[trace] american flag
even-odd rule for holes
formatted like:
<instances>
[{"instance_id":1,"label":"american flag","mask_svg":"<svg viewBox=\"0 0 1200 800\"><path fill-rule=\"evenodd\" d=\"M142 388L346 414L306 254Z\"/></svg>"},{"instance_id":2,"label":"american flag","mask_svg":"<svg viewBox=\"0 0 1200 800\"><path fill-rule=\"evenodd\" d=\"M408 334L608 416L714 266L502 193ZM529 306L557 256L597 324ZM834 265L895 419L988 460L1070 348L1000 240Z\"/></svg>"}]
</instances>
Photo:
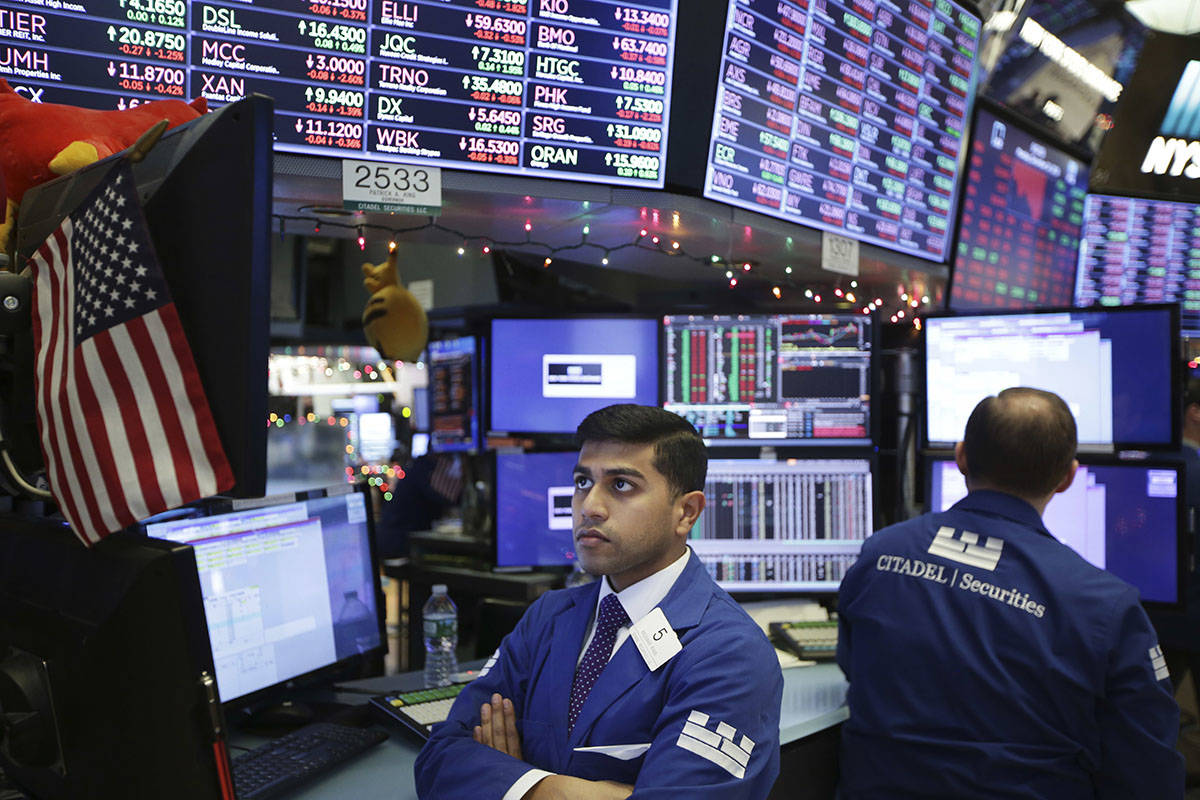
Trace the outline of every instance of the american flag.
<instances>
[{"instance_id":1,"label":"american flag","mask_svg":"<svg viewBox=\"0 0 1200 800\"><path fill-rule=\"evenodd\" d=\"M48 481L59 507L79 537L89 546L109 534L148 516L230 488L234 479L220 442L179 317L150 242L128 162L123 158L50 236L30 260L34 278L33 317L37 414Z\"/></svg>"}]
</instances>

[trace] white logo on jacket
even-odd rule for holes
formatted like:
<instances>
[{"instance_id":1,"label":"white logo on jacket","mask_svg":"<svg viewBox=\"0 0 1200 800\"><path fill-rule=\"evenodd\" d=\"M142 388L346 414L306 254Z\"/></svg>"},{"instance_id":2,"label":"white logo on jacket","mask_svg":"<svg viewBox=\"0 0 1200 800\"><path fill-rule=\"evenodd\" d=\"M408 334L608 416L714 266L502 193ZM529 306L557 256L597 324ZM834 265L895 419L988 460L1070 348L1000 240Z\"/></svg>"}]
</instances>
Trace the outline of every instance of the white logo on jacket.
<instances>
[{"instance_id":1,"label":"white logo on jacket","mask_svg":"<svg viewBox=\"0 0 1200 800\"><path fill-rule=\"evenodd\" d=\"M1151 662L1151 666L1154 671L1156 681L1161 681L1169 677L1169 672L1167 666L1165 657L1160 646L1157 645L1149 650L1149 654Z\"/></svg>"},{"instance_id":2,"label":"white logo on jacket","mask_svg":"<svg viewBox=\"0 0 1200 800\"><path fill-rule=\"evenodd\" d=\"M980 538L978 534L963 530L956 539L956 532L953 528L942 526L937 532L927 551L931 554L977 568L993 571L999 562L1004 542L996 537L987 537L983 545L978 544Z\"/></svg>"},{"instance_id":3,"label":"white logo on jacket","mask_svg":"<svg viewBox=\"0 0 1200 800\"><path fill-rule=\"evenodd\" d=\"M677 742L678 746L698 755L723 768L735 777L740 779L744 777L746 767L755 744L744 733L735 745L734 739L737 735L736 729L724 722L719 722L715 728L715 732L706 727L710 719L709 715L693 709Z\"/></svg>"}]
</instances>

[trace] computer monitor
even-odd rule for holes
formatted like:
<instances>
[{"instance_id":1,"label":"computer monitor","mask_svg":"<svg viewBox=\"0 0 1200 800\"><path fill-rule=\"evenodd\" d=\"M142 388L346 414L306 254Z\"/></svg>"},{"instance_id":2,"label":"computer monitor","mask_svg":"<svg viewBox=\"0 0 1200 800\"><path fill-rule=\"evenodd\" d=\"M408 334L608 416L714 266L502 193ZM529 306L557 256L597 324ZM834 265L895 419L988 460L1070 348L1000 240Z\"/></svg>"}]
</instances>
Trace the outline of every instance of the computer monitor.
<instances>
[{"instance_id":1,"label":"computer monitor","mask_svg":"<svg viewBox=\"0 0 1200 800\"><path fill-rule=\"evenodd\" d=\"M873 439L871 409L872 380L871 357L875 330L871 315L843 313L793 313L768 315L671 315L663 317L664 408L689 419L710 445L870 445Z\"/></svg>"},{"instance_id":2,"label":"computer monitor","mask_svg":"<svg viewBox=\"0 0 1200 800\"><path fill-rule=\"evenodd\" d=\"M289 684L348 674L385 650L381 594L367 486L346 484L303 495L289 495L232 504L237 508L208 516L146 525L148 535L171 541L189 543L195 548L217 680L226 708L253 709L279 699Z\"/></svg>"},{"instance_id":3,"label":"computer monitor","mask_svg":"<svg viewBox=\"0 0 1200 800\"><path fill-rule=\"evenodd\" d=\"M222 797L216 753L225 761L223 745L216 747L216 727L224 724L213 680L213 659L205 629L205 616L193 548L124 532L112 534L89 549L82 546L64 523L7 517L0 522L0 707L7 720L0 728L0 769L12 784L38 800L105 800L122 797L215 800Z\"/></svg>"},{"instance_id":4,"label":"computer monitor","mask_svg":"<svg viewBox=\"0 0 1200 800\"><path fill-rule=\"evenodd\" d=\"M428 345L429 382L427 394L430 448L439 453L479 449L479 367L477 338L470 336L453 338L430 341Z\"/></svg>"},{"instance_id":5,"label":"computer monitor","mask_svg":"<svg viewBox=\"0 0 1200 800\"><path fill-rule=\"evenodd\" d=\"M961 438L970 413L981 399L1015 385L1052 391L1064 399L1075 416L1081 450L1111 450L1115 448L1178 448L1180 417L1178 410L1180 366L1177 306L1151 305L1108 309L1005 313L927 317L923 327L925 354L926 437L931 447L950 447Z\"/></svg>"},{"instance_id":6,"label":"computer monitor","mask_svg":"<svg viewBox=\"0 0 1200 800\"><path fill-rule=\"evenodd\" d=\"M846 569L855 561L865 539L873 532L872 472L870 459L792 459L784 460L710 460L705 487L706 507L687 541L718 584L729 591L750 592L779 591L836 592Z\"/></svg>"},{"instance_id":7,"label":"computer monitor","mask_svg":"<svg viewBox=\"0 0 1200 800\"><path fill-rule=\"evenodd\" d=\"M1200 299L1195 290L1196 255L1200 247L1200 204L1089 194L1086 199L1082 242L1078 252L1078 269L1074 298L1076 305L1109 307L1144 302L1179 302L1181 306L1181 329L1185 336L1200 337Z\"/></svg>"},{"instance_id":8,"label":"computer monitor","mask_svg":"<svg viewBox=\"0 0 1200 800\"><path fill-rule=\"evenodd\" d=\"M1070 489L1052 498L1042 517L1049 532L1098 568L1105 569L1136 587L1144 603L1171 605L1182 603L1187 565L1187 521L1184 467L1178 462L1157 460L1125 462L1080 456L1081 463ZM945 511L967 494L965 481L952 458L929 458L928 498L930 511Z\"/></svg>"},{"instance_id":9,"label":"computer monitor","mask_svg":"<svg viewBox=\"0 0 1200 800\"><path fill-rule=\"evenodd\" d=\"M545 567L571 565L576 559L574 544L571 503L574 491L573 470L579 457L576 451L530 453L518 451L496 452L495 487L495 564L499 567Z\"/></svg>"},{"instance_id":10,"label":"computer monitor","mask_svg":"<svg viewBox=\"0 0 1200 800\"><path fill-rule=\"evenodd\" d=\"M646 317L566 317L562 318L500 318L492 320L489 353L490 381L490 432L514 434L573 434L581 420L594 410L616 403L658 405L658 322Z\"/></svg>"},{"instance_id":11,"label":"computer monitor","mask_svg":"<svg viewBox=\"0 0 1200 800\"><path fill-rule=\"evenodd\" d=\"M1060 307L1072 305L1089 170L1086 163L1012 115L980 105L976 111L958 228L949 301L952 310L967 310L997 308L1028 309Z\"/></svg>"},{"instance_id":12,"label":"computer monitor","mask_svg":"<svg viewBox=\"0 0 1200 800\"><path fill-rule=\"evenodd\" d=\"M728 1L723 20L714 13L704 24L725 28L702 194L708 198L942 263L947 257L966 130L979 72L978 52L983 26L973 6L948 0L886 3L866 2L809 3ZM690 70L688 80L700 79Z\"/></svg>"}]
</instances>

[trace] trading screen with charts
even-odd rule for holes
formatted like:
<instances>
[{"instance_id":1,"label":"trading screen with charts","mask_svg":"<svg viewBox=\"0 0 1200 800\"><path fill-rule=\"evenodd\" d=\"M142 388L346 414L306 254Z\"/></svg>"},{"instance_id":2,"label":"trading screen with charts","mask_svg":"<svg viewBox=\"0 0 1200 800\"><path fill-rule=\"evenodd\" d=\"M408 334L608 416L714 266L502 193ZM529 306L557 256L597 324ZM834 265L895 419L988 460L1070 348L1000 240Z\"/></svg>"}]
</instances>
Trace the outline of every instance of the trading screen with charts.
<instances>
[{"instance_id":1,"label":"trading screen with charts","mask_svg":"<svg viewBox=\"0 0 1200 800\"><path fill-rule=\"evenodd\" d=\"M785 315L723 316L719 315L665 316L662 360L666 374L664 407L690 420L711 444L743 444L757 439L769 444L830 445L864 445L870 443L871 318L846 314L795 314Z\"/></svg>"}]
</instances>

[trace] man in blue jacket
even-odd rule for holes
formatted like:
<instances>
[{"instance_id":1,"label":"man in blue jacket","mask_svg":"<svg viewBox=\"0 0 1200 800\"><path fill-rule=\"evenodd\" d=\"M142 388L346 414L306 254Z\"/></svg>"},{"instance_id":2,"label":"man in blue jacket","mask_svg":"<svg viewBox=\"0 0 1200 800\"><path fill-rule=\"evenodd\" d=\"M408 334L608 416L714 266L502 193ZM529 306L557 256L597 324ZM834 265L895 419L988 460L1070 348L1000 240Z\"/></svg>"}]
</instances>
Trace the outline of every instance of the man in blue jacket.
<instances>
[{"instance_id":1,"label":"man in blue jacket","mask_svg":"<svg viewBox=\"0 0 1200 800\"><path fill-rule=\"evenodd\" d=\"M917 798L1139 798L1169 800L1183 797L1184 765L1175 748L1179 717L1161 650L1134 588L1088 562L1047 533L1040 516L1052 496L1069 488L1075 473L1076 426L1068 408L1058 395L1015 387L983 400L971 415L955 456L970 494L946 512L929 514L884 529L869 539L840 587L838 661L849 681L850 718L843 727L842 798Z\"/></svg>"},{"instance_id":2,"label":"man in blue jacket","mask_svg":"<svg viewBox=\"0 0 1200 800\"><path fill-rule=\"evenodd\" d=\"M437 726L415 763L418 795L429 800L521 800L615 798L762 799L768 794L779 771L779 721L783 679L772 647L748 615L715 583L685 541L703 508L707 454L702 440L688 421L660 408L617 404L592 413L577 428L581 449L574 473L573 523L577 555L583 568L602 580L540 597L501 645L479 677L459 695L446 722Z\"/></svg>"}]
</instances>

